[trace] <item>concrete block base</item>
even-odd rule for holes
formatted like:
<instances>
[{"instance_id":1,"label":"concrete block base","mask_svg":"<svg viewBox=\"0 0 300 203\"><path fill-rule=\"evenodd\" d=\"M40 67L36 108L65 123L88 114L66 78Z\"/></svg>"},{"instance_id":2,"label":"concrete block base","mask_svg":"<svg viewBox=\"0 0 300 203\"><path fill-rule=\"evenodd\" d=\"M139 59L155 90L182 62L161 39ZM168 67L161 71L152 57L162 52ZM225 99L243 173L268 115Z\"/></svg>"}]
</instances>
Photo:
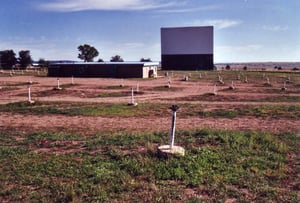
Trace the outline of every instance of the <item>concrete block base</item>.
<instances>
[{"instance_id":1,"label":"concrete block base","mask_svg":"<svg viewBox=\"0 0 300 203\"><path fill-rule=\"evenodd\" d=\"M135 103L128 103L128 106L137 106L139 104L137 103L133 102Z\"/></svg>"},{"instance_id":2,"label":"concrete block base","mask_svg":"<svg viewBox=\"0 0 300 203\"><path fill-rule=\"evenodd\" d=\"M168 156L169 155L175 155L184 156L185 154L185 149L183 147L177 146L173 146L173 148L170 147L170 145L163 145L158 147L158 153L164 155Z\"/></svg>"}]
</instances>

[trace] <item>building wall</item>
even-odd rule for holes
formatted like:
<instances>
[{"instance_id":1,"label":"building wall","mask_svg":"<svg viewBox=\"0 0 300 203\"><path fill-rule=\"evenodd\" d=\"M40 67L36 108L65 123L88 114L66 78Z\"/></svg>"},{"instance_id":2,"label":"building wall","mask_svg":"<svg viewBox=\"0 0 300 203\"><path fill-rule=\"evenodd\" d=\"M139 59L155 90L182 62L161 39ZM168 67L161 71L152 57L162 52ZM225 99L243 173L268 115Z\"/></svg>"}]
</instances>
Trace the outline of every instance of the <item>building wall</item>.
<instances>
[{"instance_id":1,"label":"building wall","mask_svg":"<svg viewBox=\"0 0 300 203\"><path fill-rule=\"evenodd\" d=\"M161 28L161 56L162 70L208 70L213 69L214 64L213 63L213 26L208 26L206 27L192 27L170 28Z\"/></svg>"},{"instance_id":2,"label":"building wall","mask_svg":"<svg viewBox=\"0 0 300 203\"><path fill-rule=\"evenodd\" d=\"M70 76L79 77L94 77L115 78L147 78L149 74L144 71L147 67L144 67L144 63L102 63L86 64L82 63L78 64L74 63L68 64L54 64L49 66L48 72L48 76L53 77L72 77Z\"/></svg>"}]
</instances>

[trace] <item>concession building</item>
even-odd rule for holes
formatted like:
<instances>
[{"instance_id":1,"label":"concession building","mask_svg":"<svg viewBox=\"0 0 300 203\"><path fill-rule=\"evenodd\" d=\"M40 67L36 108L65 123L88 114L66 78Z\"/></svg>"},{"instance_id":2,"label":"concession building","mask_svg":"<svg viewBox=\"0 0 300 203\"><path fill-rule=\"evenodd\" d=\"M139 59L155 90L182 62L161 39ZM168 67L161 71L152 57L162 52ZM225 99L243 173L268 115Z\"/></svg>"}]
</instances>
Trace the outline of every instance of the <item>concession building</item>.
<instances>
[{"instance_id":1,"label":"concession building","mask_svg":"<svg viewBox=\"0 0 300 203\"><path fill-rule=\"evenodd\" d=\"M68 62L66 63L52 63L48 69L48 76L53 77L93 77L114 78L142 78L157 77L157 70L159 63L155 62Z\"/></svg>"},{"instance_id":2,"label":"concession building","mask_svg":"<svg viewBox=\"0 0 300 203\"><path fill-rule=\"evenodd\" d=\"M213 70L214 64L213 60L214 56L213 47L213 26L206 26L202 27L185 27L165 28L161 28L161 64L162 70Z\"/></svg>"}]
</instances>

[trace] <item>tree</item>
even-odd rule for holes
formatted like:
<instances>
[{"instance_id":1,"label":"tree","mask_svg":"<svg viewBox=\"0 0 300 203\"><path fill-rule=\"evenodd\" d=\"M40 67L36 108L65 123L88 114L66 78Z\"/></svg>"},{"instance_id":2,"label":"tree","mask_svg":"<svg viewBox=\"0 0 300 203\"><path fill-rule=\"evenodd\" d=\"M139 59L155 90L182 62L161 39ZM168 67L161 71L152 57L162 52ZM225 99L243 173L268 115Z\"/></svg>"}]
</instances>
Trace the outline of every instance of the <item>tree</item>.
<instances>
[{"instance_id":1,"label":"tree","mask_svg":"<svg viewBox=\"0 0 300 203\"><path fill-rule=\"evenodd\" d=\"M151 62L153 61L149 58L142 58L141 57L140 62Z\"/></svg>"},{"instance_id":2,"label":"tree","mask_svg":"<svg viewBox=\"0 0 300 203\"><path fill-rule=\"evenodd\" d=\"M78 58L84 60L84 62L92 62L94 58L98 56L99 54L99 53L96 48L87 44L82 45L78 46L78 50L80 53L78 54Z\"/></svg>"},{"instance_id":3,"label":"tree","mask_svg":"<svg viewBox=\"0 0 300 203\"><path fill-rule=\"evenodd\" d=\"M0 52L0 59L1 67L4 69L10 69L16 64L17 60L18 59L14 56L16 55L13 50L5 50Z\"/></svg>"},{"instance_id":4,"label":"tree","mask_svg":"<svg viewBox=\"0 0 300 203\"><path fill-rule=\"evenodd\" d=\"M26 69L28 65L31 65L33 61L31 57L30 52L29 50L23 50L19 52L19 54L18 63L19 63L21 68L24 69Z\"/></svg>"},{"instance_id":5,"label":"tree","mask_svg":"<svg viewBox=\"0 0 300 203\"><path fill-rule=\"evenodd\" d=\"M38 62L39 67L42 68L48 68L49 65L49 61L44 60L46 59L40 58Z\"/></svg>"},{"instance_id":6,"label":"tree","mask_svg":"<svg viewBox=\"0 0 300 203\"><path fill-rule=\"evenodd\" d=\"M114 56L112 56L110 61L113 62L124 62L124 60L120 57L122 56L116 55Z\"/></svg>"},{"instance_id":7,"label":"tree","mask_svg":"<svg viewBox=\"0 0 300 203\"><path fill-rule=\"evenodd\" d=\"M225 68L226 70L230 70L230 65L227 64Z\"/></svg>"},{"instance_id":8,"label":"tree","mask_svg":"<svg viewBox=\"0 0 300 203\"><path fill-rule=\"evenodd\" d=\"M104 60L100 58L99 57L98 62L104 62Z\"/></svg>"}]
</instances>

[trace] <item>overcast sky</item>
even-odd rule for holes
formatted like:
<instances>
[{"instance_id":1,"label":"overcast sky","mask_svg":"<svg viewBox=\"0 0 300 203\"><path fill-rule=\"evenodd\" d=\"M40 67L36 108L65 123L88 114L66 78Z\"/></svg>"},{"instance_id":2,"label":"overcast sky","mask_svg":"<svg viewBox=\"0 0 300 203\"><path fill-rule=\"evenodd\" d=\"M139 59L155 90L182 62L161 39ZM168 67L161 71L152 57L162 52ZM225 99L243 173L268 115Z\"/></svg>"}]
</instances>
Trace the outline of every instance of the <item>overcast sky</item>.
<instances>
[{"instance_id":1,"label":"overcast sky","mask_svg":"<svg viewBox=\"0 0 300 203\"><path fill-rule=\"evenodd\" d=\"M99 52L99 58L110 60L111 56L118 54L126 61L136 61L143 57L150 58L155 61L160 61L160 27L200 26L214 25L214 45L215 63L226 62L290 61L300 61L300 0L1 0L0 5L0 50L12 49L17 53L21 50L30 50L34 60L41 58L49 60L79 60L77 47L82 44L89 44L95 47Z\"/></svg>"}]
</instances>

